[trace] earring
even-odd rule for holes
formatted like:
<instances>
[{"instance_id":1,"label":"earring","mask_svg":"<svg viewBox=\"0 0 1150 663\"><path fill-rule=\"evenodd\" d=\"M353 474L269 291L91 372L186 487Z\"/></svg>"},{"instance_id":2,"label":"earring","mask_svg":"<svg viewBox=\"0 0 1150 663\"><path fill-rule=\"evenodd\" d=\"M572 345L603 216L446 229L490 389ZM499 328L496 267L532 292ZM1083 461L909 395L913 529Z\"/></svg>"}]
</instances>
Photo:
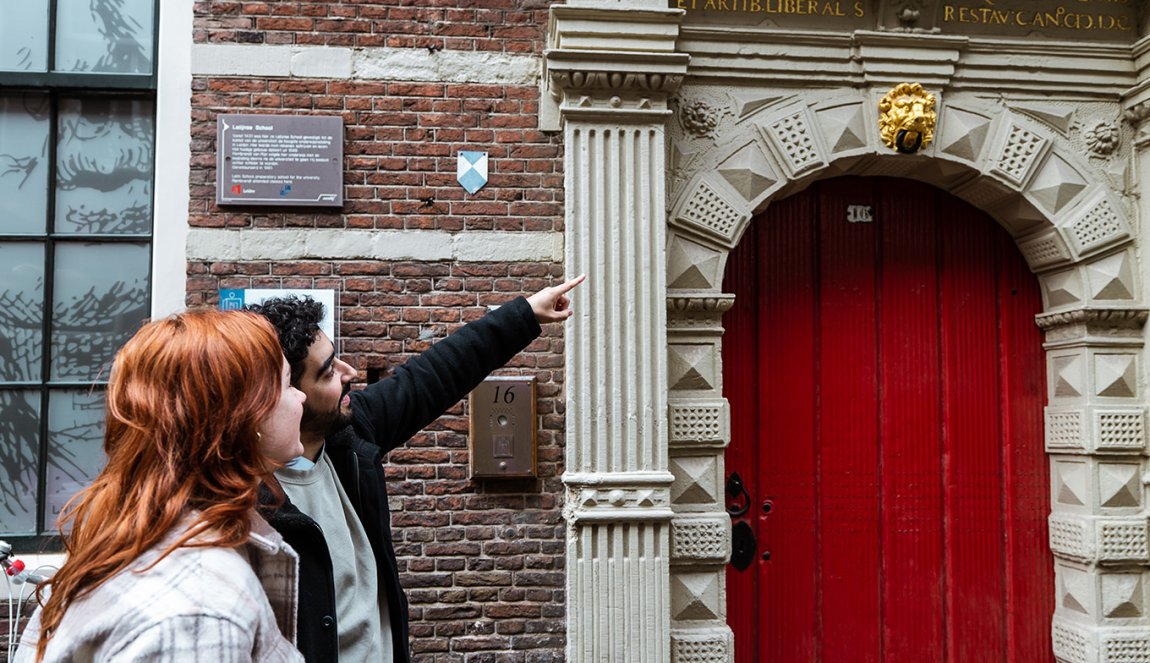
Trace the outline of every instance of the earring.
<instances>
[{"instance_id":1,"label":"earring","mask_svg":"<svg viewBox=\"0 0 1150 663\"><path fill-rule=\"evenodd\" d=\"M261 444L262 442L262 437L261 433L257 431L257 444Z\"/></svg>"}]
</instances>

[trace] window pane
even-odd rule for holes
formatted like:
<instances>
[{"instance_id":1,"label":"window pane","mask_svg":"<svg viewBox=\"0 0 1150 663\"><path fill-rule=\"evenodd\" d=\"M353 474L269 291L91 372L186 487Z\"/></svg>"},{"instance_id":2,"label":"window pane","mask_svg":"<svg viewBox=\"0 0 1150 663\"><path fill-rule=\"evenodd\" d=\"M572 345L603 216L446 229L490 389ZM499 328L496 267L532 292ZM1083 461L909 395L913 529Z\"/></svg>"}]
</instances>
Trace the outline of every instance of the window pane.
<instances>
[{"instance_id":1,"label":"window pane","mask_svg":"<svg viewBox=\"0 0 1150 663\"><path fill-rule=\"evenodd\" d=\"M40 419L39 413L40 399L39 392L28 390L0 390L0 438L3 442L0 446L0 533L9 535L16 534L35 534L36 498L39 487L36 478L39 456L38 446Z\"/></svg>"},{"instance_id":2,"label":"window pane","mask_svg":"<svg viewBox=\"0 0 1150 663\"><path fill-rule=\"evenodd\" d=\"M153 102L148 100L68 99L60 104L57 162L56 222L55 231L60 233L149 233L151 226L152 185L154 142Z\"/></svg>"},{"instance_id":3,"label":"window pane","mask_svg":"<svg viewBox=\"0 0 1150 663\"><path fill-rule=\"evenodd\" d=\"M66 72L130 73L150 74L152 70L153 38L153 12L155 0L58 0L57 23L56 70Z\"/></svg>"},{"instance_id":4,"label":"window pane","mask_svg":"<svg viewBox=\"0 0 1150 663\"><path fill-rule=\"evenodd\" d=\"M84 389L55 391L50 394L48 421L49 428L45 511L44 524L49 531L56 531L58 517L63 507L74 494L89 483L104 465L105 459L103 450L104 392Z\"/></svg>"},{"instance_id":5,"label":"window pane","mask_svg":"<svg viewBox=\"0 0 1150 663\"><path fill-rule=\"evenodd\" d=\"M107 380L107 370L116 351L141 325L149 313L149 247L145 244L113 244L61 243L56 246L54 285L51 360L53 380Z\"/></svg>"},{"instance_id":6,"label":"window pane","mask_svg":"<svg viewBox=\"0 0 1150 663\"><path fill-rule=\"evenodd\" d=\"M0 95L0 233L44 233L46 226L49 165L47 161L50 112L48 95L27 93L21 94Z\"/></svg>"},{"instance_id":7,"label":"window pane","mask_svg":"<svg viewBox=\"0 0 1150 663\"><path fill-rule=\"evenodd\" d=\"M21 0L0 3L0 71L32 71L43 72L47 70L47 56L49 8L47 0Z\"/></svg>"},{"instance_id":8,"label":"window pane","mask_svg":"<svg viewBox=\"0 0 1150 663\"><path fill-rule=\"evenodd\" d=\"M44 289L44 249L41 243L0 243L0 382L39 381L41 377Z\"/></svg>"}]
</instances>

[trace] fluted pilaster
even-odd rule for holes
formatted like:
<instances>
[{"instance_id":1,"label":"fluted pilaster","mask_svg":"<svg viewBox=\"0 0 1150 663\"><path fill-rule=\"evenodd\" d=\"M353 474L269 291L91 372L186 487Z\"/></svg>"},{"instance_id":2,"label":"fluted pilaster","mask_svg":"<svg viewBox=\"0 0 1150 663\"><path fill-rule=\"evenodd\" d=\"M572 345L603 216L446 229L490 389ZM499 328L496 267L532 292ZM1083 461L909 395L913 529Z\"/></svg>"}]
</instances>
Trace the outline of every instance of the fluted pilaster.
<instances>
[{"instance_id":1,"label":"fluted pilaster","mask_svg":"<svg viewBox=\"0 0 1150 663\"><path fill-rule=\"evenodd\" d=\"M553 7L543 102L552 104L565 136L566 262L569 274L585 273L590 277L579 293L578 313L568 324L567 373L566 472L568 659L570 663L613 661L664 663L670 660L670 588L671 474L668 469L665 242L665 171L667 99L683 80L687 57L673 53L680 12L657 7L628 9L627 3L585 3Z\"/></svg>"},{"instance_id":2,"label":"fluted pilaster","mask_svg":"<svg viewBox=\"0 0 1150 663\"><path fill-rule=\"evenodd\" d=\"M582 414L567 422L568 437L579 442L568 446L568 471L580 473L666 472L665 444L666 360L662 348L666 333L663 294L665 290L663 200L663 129L645 121L635 125L609 124L596 120L568 120L566 130L568 192L574 192L576 199L567 201L567 263L573 272L589 274L583 316L576 321L575 342L567 348L569 374L585 379L567 387L573 407Z\"/></svg>"}]
</instances>

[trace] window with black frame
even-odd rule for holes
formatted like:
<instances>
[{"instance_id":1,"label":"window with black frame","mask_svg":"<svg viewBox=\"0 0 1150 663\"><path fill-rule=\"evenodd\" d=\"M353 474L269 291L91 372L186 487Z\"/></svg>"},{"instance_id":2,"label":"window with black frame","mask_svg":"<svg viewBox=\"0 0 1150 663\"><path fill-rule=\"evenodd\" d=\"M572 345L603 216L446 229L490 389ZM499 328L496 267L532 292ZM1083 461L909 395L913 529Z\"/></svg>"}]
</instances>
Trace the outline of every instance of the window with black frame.
<instances>
[{"instance_id":1,"label":"window with black frame","mask_svg":"<svg viewBox=\"0 0 1150 663\"><path fill-rule=\"evenodd\" d=\"M0 536L11 541L54 535L59 511L102 467L103 391L113 354L150 314L155 129L157 0L22 0L0 3Z\"/></svg>"}]
</instances>

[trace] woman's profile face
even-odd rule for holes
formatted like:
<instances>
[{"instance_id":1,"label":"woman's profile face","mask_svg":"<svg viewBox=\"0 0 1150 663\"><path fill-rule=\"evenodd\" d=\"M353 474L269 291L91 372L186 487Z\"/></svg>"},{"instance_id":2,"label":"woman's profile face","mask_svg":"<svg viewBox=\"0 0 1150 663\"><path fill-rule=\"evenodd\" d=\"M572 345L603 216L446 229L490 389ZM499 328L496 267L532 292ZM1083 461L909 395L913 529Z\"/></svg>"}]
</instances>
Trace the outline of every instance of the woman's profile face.
<instances>
[{"instance_id":1,"label":"woman's profile face","mask_svg":"<svg viewBox=\"0 0 1150 663\"><path fill-rule=\"evenodd\" d=\"M260 451L266 457L279 463L286 463L302 455L304 450L300 438L300 423L303 411L303 406L306 396L290 384L290 366L284 358L281 374L281 387L279 401L271 413L260 425Z\"/></svg>"}]
</instances>

